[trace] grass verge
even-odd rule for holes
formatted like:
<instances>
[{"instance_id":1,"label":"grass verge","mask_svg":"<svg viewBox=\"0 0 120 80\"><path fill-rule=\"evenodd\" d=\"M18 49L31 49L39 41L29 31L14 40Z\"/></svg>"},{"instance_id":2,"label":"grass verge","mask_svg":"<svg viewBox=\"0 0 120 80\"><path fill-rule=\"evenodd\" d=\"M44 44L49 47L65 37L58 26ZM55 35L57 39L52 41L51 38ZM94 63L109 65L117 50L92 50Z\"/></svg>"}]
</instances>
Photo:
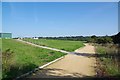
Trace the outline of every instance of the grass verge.
<instances>
[{"instance_id":1,"label":"grass verge","mask_svg":"<svg viewBox=\"0 0 120 80\"><path fill-rule=\"evenodd\" d=\"M97 60L98 64L97 63L98 67L99 70L98 71L98 76L102 77L105 76L113 76L117 77L120 76L120 61L119 63L120 55L119 57L120 54L118 50L119 50L119 47L117 45L111 44L101 44L103 45L97 44L96 47L96 52L98 56Z\"/></svg>"},{"instance_id":2,"label":"grass verge","mask_svg":"<svg viewBox=\"0 0 120 80\"><path fill-rule=\"evenodd\" d=\"M2 39L0 39L0 80L2 79Z\"/></svg>"}]
</instances>

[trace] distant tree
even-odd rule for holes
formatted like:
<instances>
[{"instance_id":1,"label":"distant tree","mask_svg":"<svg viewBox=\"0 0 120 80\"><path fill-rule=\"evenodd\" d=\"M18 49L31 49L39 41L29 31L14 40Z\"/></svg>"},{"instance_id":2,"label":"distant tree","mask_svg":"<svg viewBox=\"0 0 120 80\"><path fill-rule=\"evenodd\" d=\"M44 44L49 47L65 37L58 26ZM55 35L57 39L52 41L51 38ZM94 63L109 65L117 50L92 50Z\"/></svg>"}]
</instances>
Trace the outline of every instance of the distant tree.
<instances>
[{"instance_id":1,"label":"distant tree","mask_svg":"<svg viewBox=\"0 0 120 80\"><path fill-rule=\"evenodd\" d=\"M96 38L96 36L94 35L92 35L91 38Z\"/></svg>"},{"instance_id":2,"label":"distant tree","mask_svg":"<svg viewBox=\"0 0 120 80\"><path fill-rule=\"evenodd\" d=\"M112 36L113 42L116 44L120 44L120 32L116 35Z\"/></svg>"},{"instance_id":3,"label":"distant tree","mask_svg":"<svg viewBox=\"0 0 120 80\"><path fill-rule=\"evenodd\" d=\"M96 38L98 38L94 35L92 36L91 37L90 41L94 43L96 42Z\"/></svg>"},{"instance_id":4,"label":"distant tree","mask_svg":"<svg viewBox=\"0 0 120 80\"><path fill-rule=\"evenodd\" d=\"M104 39L99 37L96 41L96 43L97 43L99 44L104 43Z\"/></svg>"},{"instance_id":5,"label":"distant tree","mask_svg":"<svg viewBox=\"0 0 120 80\"><path fill-rule=\"evenodd\" d=\"M112 42L112 38L109 36L105 36L105 39L104 39L106 43L111 43Z\"/></svg>"}]
</instances>

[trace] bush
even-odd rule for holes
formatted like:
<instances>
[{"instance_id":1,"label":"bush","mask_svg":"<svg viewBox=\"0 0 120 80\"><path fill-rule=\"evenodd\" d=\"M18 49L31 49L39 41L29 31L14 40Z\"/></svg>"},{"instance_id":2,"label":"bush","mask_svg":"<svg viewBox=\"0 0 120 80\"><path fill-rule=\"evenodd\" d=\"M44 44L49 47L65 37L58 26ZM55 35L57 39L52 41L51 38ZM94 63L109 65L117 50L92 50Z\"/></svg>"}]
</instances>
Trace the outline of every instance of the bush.
<instances>
[{"instance_id":1,"label":"bush","mask_svg":"<svg viewBox=\"0 0 120 80\"><path fill-rule=\"evenodd\" d=\"M2 66L3 73L3 78L7 76L8 75L4 75L5 73L9 72L12 66L12 62L13 54L14 52L9 49L6 50L6 51L2 53L2 64L3 68Z\"/></svg>"}]
</instances>

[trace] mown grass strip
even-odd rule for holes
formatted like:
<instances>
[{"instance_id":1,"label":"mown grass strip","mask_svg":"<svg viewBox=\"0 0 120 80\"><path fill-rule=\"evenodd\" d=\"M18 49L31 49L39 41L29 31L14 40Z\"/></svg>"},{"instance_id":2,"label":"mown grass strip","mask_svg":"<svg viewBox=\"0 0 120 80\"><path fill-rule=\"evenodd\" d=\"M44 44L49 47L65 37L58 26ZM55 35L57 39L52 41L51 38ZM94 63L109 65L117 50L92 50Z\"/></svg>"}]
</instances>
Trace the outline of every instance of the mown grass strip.
<instances>
[{"instance_id":1,"label":"mown grass strip","mask_svg":"<svg viewBox=\"0 0 120 80\"><path fill-rule=\"evenodd\" d=\"M79 41L75 41L63 40L58 40L44 39L23 39L23 40L37 44L43 46L47 46L53 48L55 48L63 50L72 52L73 51L79 48L84 46L83 42Z\"/></svg>"}]
</instances>

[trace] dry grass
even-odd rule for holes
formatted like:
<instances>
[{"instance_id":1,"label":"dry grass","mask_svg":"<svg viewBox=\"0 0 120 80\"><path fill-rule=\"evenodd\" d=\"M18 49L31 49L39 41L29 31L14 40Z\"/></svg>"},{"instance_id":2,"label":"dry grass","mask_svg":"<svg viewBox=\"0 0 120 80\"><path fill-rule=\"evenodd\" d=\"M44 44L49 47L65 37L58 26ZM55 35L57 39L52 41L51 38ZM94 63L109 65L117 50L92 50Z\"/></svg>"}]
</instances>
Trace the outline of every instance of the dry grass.
<instances>
[{"instance_id":1,"label":"dry grass","mask_svg":"<svg viewBox=\"0 0 120 80\"><path fill-rule=\"evenodd\" d=\"M120 56L119 49L120 49L118 45L112 44L95 44L96 48L97 57L98 63L97 62L99 70L98 71L98 76L119 76L120 74L120 69L119 71L120 66L120 62L119 61L120 57L119 54Z\"/></svg>"}]
</instances>

